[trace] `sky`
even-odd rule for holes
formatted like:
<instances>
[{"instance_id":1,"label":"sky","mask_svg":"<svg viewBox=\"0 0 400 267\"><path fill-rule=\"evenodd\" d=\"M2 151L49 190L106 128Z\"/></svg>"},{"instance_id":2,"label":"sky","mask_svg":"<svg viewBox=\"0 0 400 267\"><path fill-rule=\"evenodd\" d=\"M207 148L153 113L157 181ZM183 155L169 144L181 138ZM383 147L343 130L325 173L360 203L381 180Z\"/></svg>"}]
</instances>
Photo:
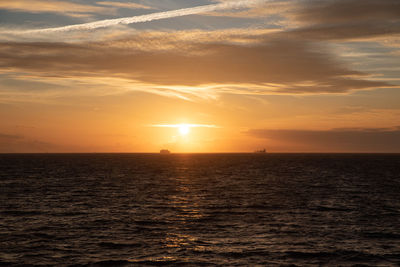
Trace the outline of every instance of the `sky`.
<instances>
[{"instance_id":1,"label":"sky","mask_svg":"<svg viewBox=\"0 0 400 267\"><path fill-rule=\"evenodd\" d=\"M359 152L400 153L400 1L396 0L131 0L12 0L0 0L0 153L103 152L158 152L161 148L176 152L250 152L265 148L270 152Z\"/></svg>"}]
</instances>

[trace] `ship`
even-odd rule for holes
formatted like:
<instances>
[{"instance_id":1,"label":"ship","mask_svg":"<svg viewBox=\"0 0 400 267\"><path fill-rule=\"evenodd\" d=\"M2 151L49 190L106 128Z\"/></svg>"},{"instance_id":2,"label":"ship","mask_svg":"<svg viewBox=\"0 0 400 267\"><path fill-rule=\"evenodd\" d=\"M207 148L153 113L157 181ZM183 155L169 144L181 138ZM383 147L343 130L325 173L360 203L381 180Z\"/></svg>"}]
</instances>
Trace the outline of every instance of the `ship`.
<instances>
[{"instance_id":1,"label":"ship","mask_svg":"<svg viewBox=\"0 0 400 267\"><path fill-rule=\"evenodd\" d=\"M262 153L263 154L267 153L265 148L263 149L254 151L254 153Z\"/></svg>"},{"instance_id":2,"label":"ship","mask_svg":"<svg viewBox=\"0 0 400 267\"><path fill-rule=\"evenodd\" d=\"M171 152L170 151L166 149L162 149L161 151L160 149L160 154L170 154Z\"/></svg>"}]
</instances>

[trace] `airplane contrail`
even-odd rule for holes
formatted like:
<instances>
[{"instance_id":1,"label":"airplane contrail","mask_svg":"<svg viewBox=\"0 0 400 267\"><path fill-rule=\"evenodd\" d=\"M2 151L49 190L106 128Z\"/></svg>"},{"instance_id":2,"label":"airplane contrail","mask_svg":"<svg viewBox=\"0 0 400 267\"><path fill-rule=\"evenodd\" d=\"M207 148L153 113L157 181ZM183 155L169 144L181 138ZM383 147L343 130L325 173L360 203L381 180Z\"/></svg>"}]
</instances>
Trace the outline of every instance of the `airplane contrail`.
<instances>
[{"instance_id":1,"label":"airplane contrail","mask_svg":"<svg viewBox=\"0 0 400 267\"><path fill-rule=\"evenodd\" d=\"M113 19L103 20L87 23L64 26L60 27L40 29L22 31L21 33L45 33L60 32L78 30L90 30L94 29L107 27L120 24L130 24L146 22L189 15L198 14L208 12L249 7L266 2L271 0L240 0L236 1L231 1L217 4L207 5L168 11L160 12L137 16Z\"/></svg>"}]
</instances>

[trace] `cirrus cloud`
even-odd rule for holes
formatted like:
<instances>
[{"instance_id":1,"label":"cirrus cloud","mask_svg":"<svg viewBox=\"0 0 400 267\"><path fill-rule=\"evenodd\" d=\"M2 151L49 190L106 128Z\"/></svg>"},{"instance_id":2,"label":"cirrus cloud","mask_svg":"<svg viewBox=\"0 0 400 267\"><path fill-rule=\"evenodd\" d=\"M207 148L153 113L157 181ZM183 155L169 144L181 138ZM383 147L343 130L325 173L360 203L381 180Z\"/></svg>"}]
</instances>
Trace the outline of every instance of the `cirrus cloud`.
<instances>
[{"instance_id":1,"label":"cirrus cloud","mask_svg":"<svg viewBox=\"0 0 400 267\"><path fill-rule=\"evenodd\" d=\"M11 1L0 1L0 9L23 12L38 13L48 12L53 13L59 13L61 14L75 16L79 14L100 13L108 13L111 11L105 7L90 5L80 4L72 2L65 1L45 0L15 0Z\"/></svg>"},{"instance_id":2,"label":"cirrus cloud","mask_svg":"<svg viewBox=\"0 0 400 267\"><path fill-rule=\"evenodd\" d=\"M324 49L312 43L290 39L259 36L256 43L239 44L234 42L197 43L194 37L182 44L179 34L172 38L170 33L164 33L165 39L171 41L167 47L162 46L158 50L156 45L152 50L142 50L141 47L146 47L146 35L142 35L140 38L90 44L38 43L0 43L0 69L27 72L37 76L64 77L89 77L93 79L106 77L121 78L149 85L169 87L179 86L196 87L206 87L216 93L261 94L308 94L331 93L346 93L351 91L387 87L393 86L385 81L375 81L367 74L349 68ZM159 35L160 41L164 37Z\"/></svg>"}]
</instances>

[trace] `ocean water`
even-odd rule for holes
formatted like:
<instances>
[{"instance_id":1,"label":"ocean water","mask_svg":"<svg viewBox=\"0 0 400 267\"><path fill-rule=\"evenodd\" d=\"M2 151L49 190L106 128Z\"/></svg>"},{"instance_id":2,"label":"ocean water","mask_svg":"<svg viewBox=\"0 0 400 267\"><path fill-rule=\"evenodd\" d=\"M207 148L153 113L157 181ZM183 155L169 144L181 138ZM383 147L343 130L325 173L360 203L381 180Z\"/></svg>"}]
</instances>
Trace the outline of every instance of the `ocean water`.
<instances>
[{"instance_id":1,"label":"ocean water","mask_svg":"<svg viewBox=\"0 0 400 267\"><path fill-rule=\"evenodd\" d=\"M0 158L0 265L9 266L39 265L138 266L167 265L174 266L321 266L400 266L400 155L366 154L175 154L168 155L148 154L26 154L22 155L2 154Z\"/></svg>"}]
</instances>

